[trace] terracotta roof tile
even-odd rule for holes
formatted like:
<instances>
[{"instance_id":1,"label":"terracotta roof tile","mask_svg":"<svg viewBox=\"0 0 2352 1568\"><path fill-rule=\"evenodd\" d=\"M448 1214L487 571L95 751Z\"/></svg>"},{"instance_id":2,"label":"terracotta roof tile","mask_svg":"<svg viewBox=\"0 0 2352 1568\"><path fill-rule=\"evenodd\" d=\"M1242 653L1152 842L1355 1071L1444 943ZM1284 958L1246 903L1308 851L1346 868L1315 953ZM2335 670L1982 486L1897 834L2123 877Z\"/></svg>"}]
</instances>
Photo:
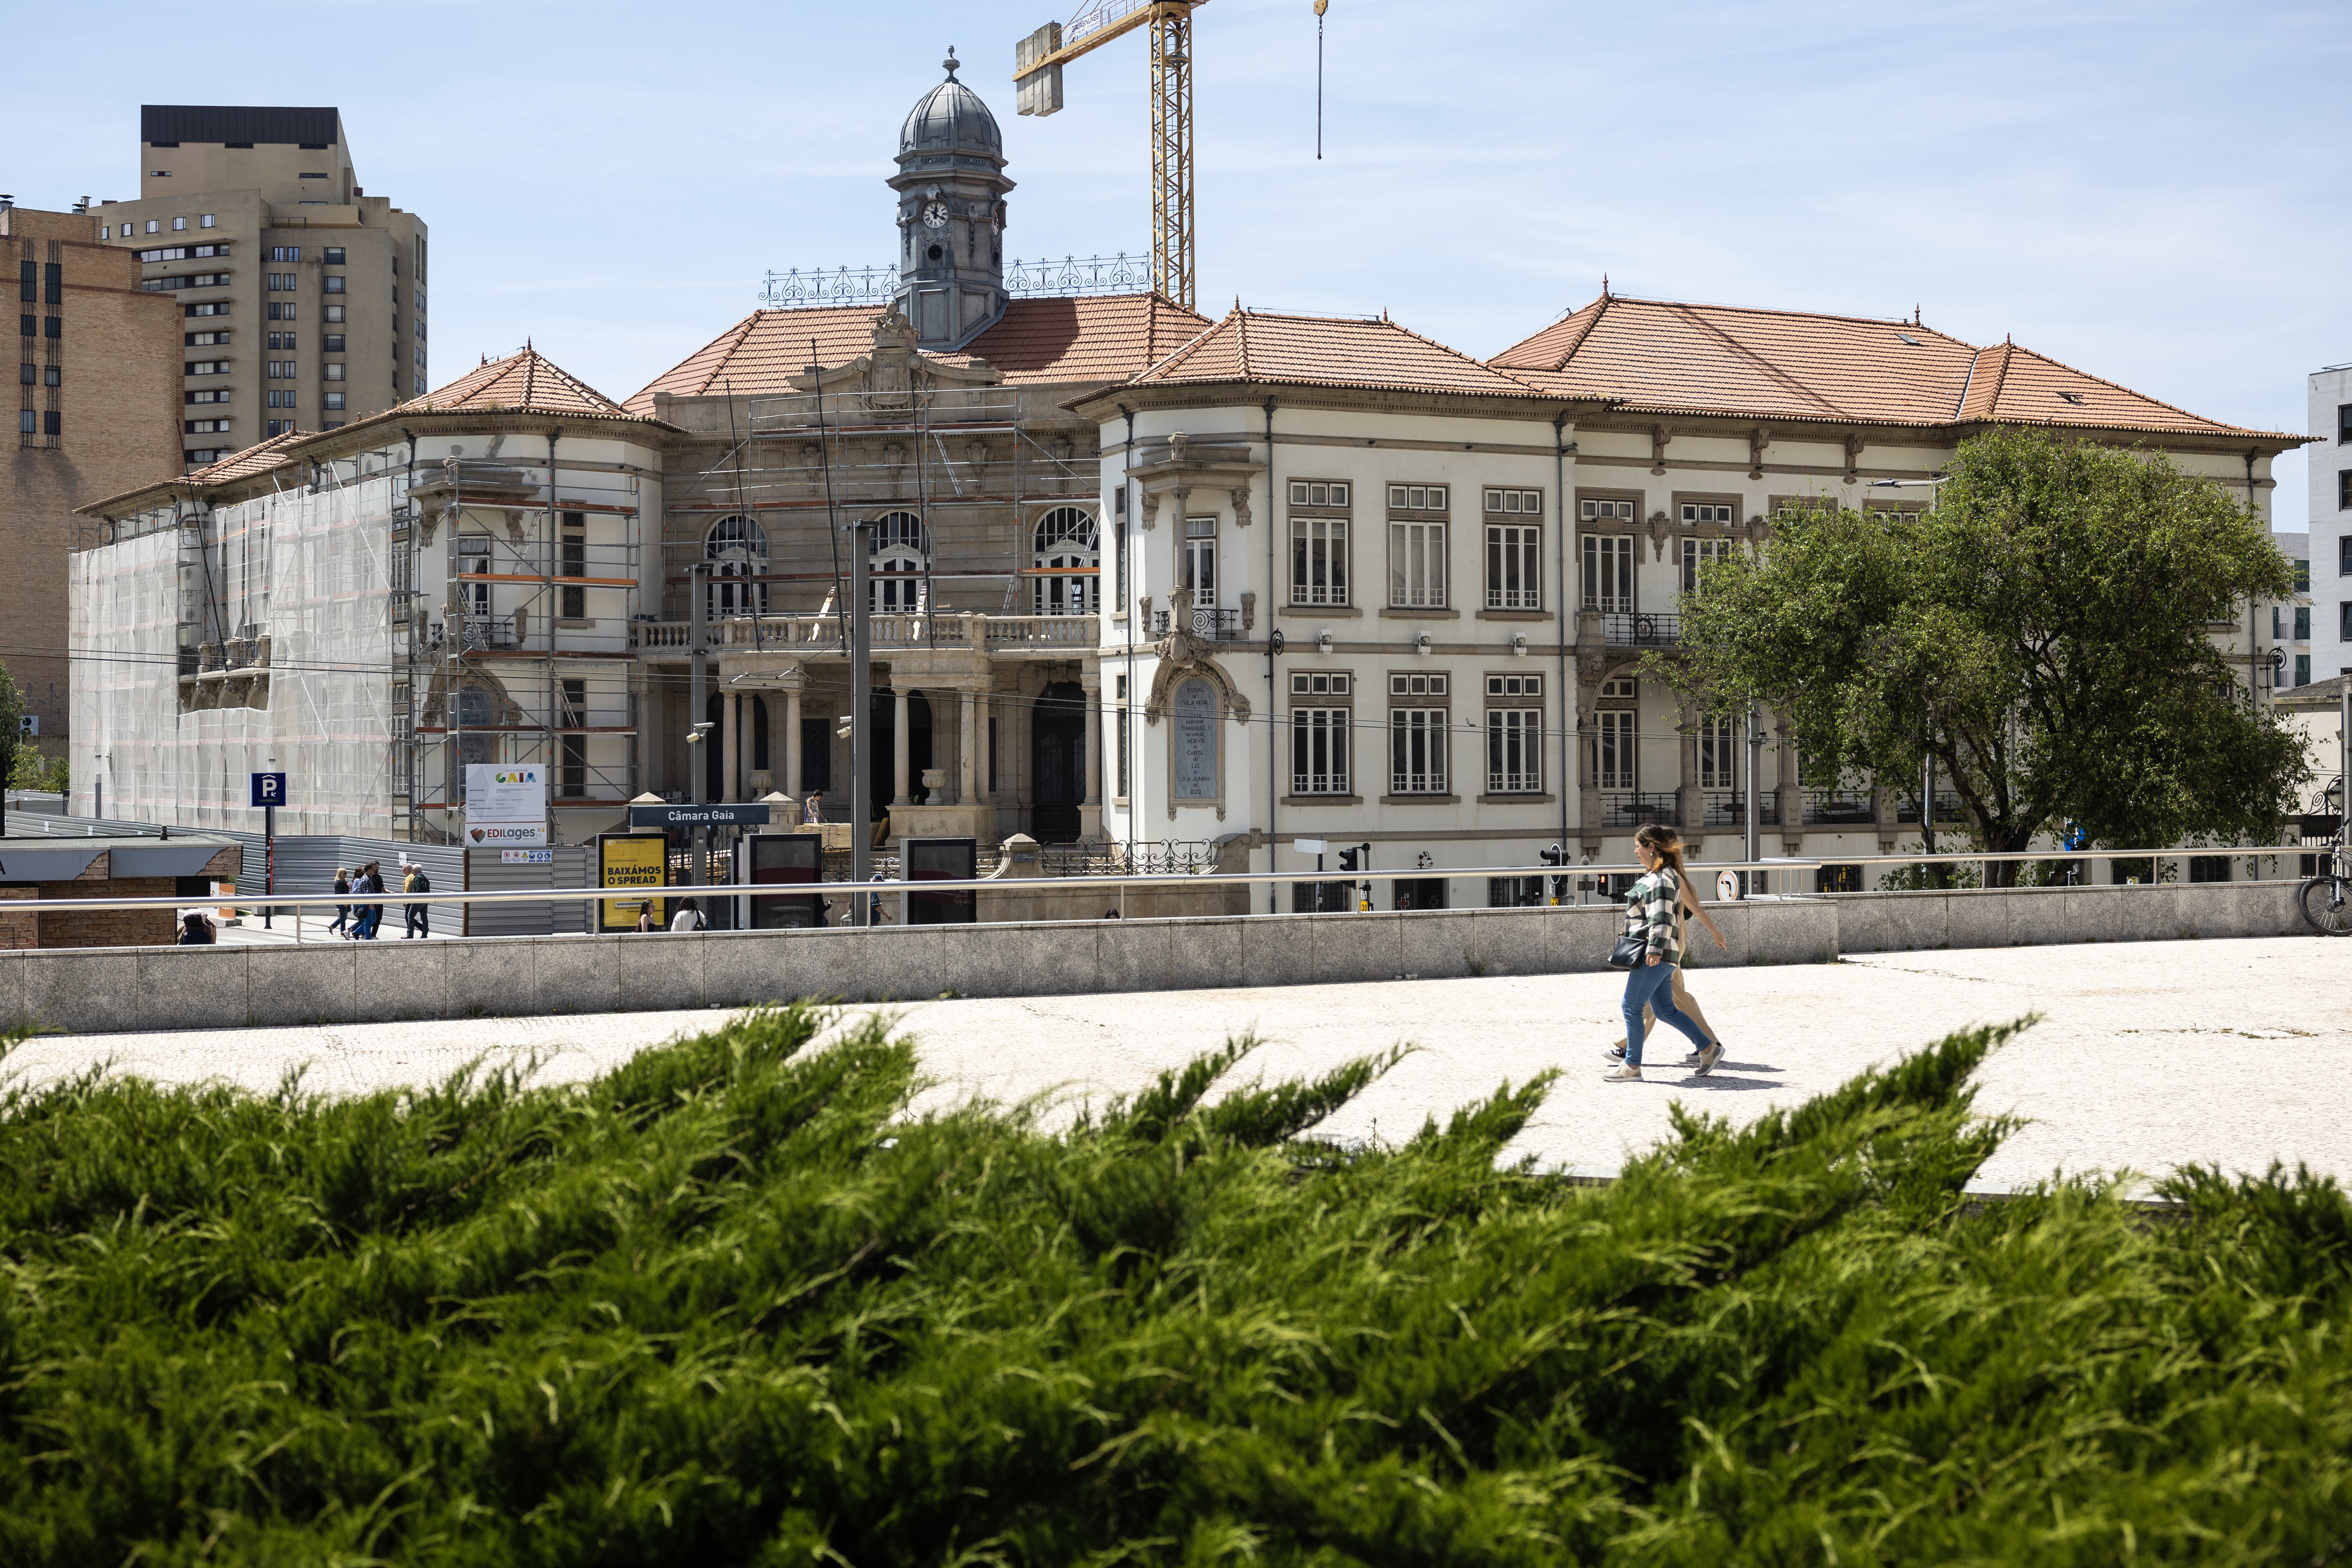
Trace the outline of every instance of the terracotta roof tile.
<instances>
[{"instance_id":1,"label":"terracotta roof tile","mask_svg":"<svg viewBox=\"0 0 2352 1568\"><path fill-rule=\"evenodd\" d=\"M1329 318L1252 312L1236 306L1221 322L1133 379L1139 385L1247 382L1470 393L1528 398L1546 395L1529 381L1496 369L1384 319Z\"/></svg>"},{"instance_id":2,"label":"terracotta roof tile","mask_svg":"<svg viewBox=\"0 0 2352 1568\"><path fill-rule=\"evenodd\" d=\"M1628 412L1932 425L1982 419L2114 430L2258 434L2192 414L2008 345L1984 350L1913 321L1626 298L1606 295L1494 357L1490 362L1558 394L1612 399Z\"/></svg>"},{"instance_id":3,"label":"terracotta roof tile","mask_svg":"<svg viewBox=\"0 0 2352 1568\"><path fill-rule=\"evenodd\" d=\"M184 475L184 481L210 483L229 481L257 474L298 461L287 449L320 433L291 430L238 451Z\"/></svg>"},{"instance_id":4,"label":"terracotta roof tile","mask_svg":"<svg viewBox=\"0 0 2352 1568\"><path fill-rule=\"evenodd\" d=\"M1125 380L1209 327L1208 320L1155 294L1011 299L1002 319L959 353L925 356L952 365L984 361L1013 385L1103 382ZM790 380L814 363L842 365L872 351L874 324L885 307L852 306L756 311L638 391L624 405L632 413L651 417L656 392L690 397L719 394L723 387L740 396L778 396L794 392Z\"/></svg>"},{"instance_id":5,"label":"terracotta roof tile","mask_svg":"<svg viewBox=\"0 0 2352 1568\"><path fill-rule=\"evenodd\" d=\"M422 397L395 406L391 414L489 411L608 418L631 418L630 412L528 347L496 361L488 361Z\"/></svg>"}]
</instances>

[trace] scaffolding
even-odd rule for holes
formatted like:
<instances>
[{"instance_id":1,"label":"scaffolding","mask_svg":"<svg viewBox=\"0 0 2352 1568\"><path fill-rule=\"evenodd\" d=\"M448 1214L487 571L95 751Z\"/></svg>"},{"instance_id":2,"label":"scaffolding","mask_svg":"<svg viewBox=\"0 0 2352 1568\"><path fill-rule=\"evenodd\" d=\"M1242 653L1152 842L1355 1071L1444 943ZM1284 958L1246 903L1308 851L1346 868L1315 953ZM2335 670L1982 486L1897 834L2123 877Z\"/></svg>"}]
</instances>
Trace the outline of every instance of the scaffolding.
<instances>
[{"instance_id":1,"label":"scaffolding","mask_svg":"<svg viewBox=\"0 0 2352 1568\"><path fill-rule=\"evenodd\" d=\"M342 833L414 842L457 841L464 760L535 762L546 767L558 824L568 808L619 813L637 787L635 684L630 642L642 522L637 471L617 461L453 456L426 467L406 441L271 474L269 492L215 507L195 494L78 528L68 580L78 809L195 827L250 828L247 773L282 770L289 779L278 831L290 835Z\"/></svg>"},{"instance_id":2,"label":"scaffolding","mask_svg":"<svg viewBox=\"0 0 2352 1568\"><path fill-rule=\"evenodd\" d=\"M935 384L890 389L848 386L746 401L747 427L729 434L719 459L676 486L667 511L681 521L708 517L709 527L667 531L663 541L664 620L685 620L691 567L709 562L709 619L838 609L846 597L848 570L835 529L851 521L911 520L884 528L878 555L903 542L918 568L877 564L872 574L886 607L901 607L901 583L928 621L932 611L957 608L1023 614L1022 586L1032 580L1085 580L1084 605L1052 613L1092 612L1104 528L1097 464L1081 454L1068 426L1041 431L1018 388ZM1095 564L1046 566L1035 560L1039 518L1060 506L1085 509L1093 533L1084 551ZM960 513L967 525L943 542L934 515ZM714 532L729 516L751 519L753 529ZM943 606L941 585L964 602Z\"/></svg>"}]
</instances>

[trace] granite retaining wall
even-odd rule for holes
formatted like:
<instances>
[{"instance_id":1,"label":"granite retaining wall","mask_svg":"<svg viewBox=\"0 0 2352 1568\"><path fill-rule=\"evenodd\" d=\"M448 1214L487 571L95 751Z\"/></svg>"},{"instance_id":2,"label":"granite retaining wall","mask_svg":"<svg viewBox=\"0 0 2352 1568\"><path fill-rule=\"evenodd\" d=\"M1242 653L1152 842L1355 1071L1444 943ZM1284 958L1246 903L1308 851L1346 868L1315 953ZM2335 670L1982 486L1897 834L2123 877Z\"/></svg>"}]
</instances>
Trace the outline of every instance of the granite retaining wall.
<instances>
[{"instance_id":1,"label":"granite retaining wall","mask_svg":"<svg viewBox=\"0 0 2352 1568\"><path fill-rule=\"evenodd\" d=\"M658 1009L814 997L866 999L1079 994L1601 970L1621 915L1609 906L778 931L0 952L0 1016L77 1033ZM2281 935L2302 930L2290 882L2253 883L1874 894L1709 905L1730 949L1696 936L1694 967L1821 962L1846 952Z\"/></svg>"}]
</instances>

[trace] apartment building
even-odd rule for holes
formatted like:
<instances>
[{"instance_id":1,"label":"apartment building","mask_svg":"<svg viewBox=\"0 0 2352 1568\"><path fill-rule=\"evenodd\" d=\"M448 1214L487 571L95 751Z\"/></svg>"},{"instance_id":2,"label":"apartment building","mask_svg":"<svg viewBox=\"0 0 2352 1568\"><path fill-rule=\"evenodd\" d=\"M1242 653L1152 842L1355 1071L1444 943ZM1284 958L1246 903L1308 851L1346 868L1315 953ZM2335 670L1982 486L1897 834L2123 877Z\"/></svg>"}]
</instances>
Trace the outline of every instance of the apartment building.
<instances>
[{"instance_id":1,"label":"apartment building","mask_svg":"<svg viewBox=\"0 0 2352 1568\"><path fill-rule=\"evenodd\" d=\"M176 315L168 301L142 291L136 262L93 239L87 216L23 208L0 195L0 240L18 286L16 437L0 498L0 656L22 695L26 713L39 742L62 741L69 727L68 627L63 591L74 509L88 501L179 472L178 414L180 371Z\"/></svg>"},{"instance_id":2,"label":"apartment building","mask_svg":"<svg viewBox=\"0 0 2352 1568\"><path fill-rule=\"evenodd\" d=\"M90 214L100 241L136 254L144 289L169 297L181 315L183 462L190 470L288 431L335 429L424 393L427 384L428 239L425 223L360 185L338 109L150 105L142 107L139 199L102 202Z\"/></svg>"},{"instance_id":3,"label":"apartment building","mask_svg":"<svg viewBox=\"0 0 2352 1568\"><path fill-rule=\"evenodd\" d=\"M2307 532L2275 532L2272 538L2294 572L2293 587L2286 598L2266 602L2258 609L2258 621L2266 620L2273 653L2273 689L2283 692L2312 684L2315 677L2313 651L2315 632L2310 536Z\"/></svg>"},{"instance_id":4,"label":"apartment building","mask_svg":"<svg viewBox=\"0 0 2352 1568\"><path fill-rule=\"evenodd\" d=\"M2326 367L2308 377L2309 429L2319 438L2308 450L2307 553L2312 565L2313 680L2322 680L2352 671L2352 362Z\"/></svg>"}]
</instances>

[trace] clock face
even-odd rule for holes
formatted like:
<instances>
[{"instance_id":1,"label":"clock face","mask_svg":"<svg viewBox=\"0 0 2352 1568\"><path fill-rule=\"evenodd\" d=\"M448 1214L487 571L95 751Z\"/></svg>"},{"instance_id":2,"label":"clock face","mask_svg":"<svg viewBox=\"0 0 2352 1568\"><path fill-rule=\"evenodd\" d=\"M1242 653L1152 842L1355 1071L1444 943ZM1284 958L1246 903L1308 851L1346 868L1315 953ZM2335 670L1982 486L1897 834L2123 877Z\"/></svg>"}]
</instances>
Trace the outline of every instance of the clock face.
<instances>
[{"instance_id":1,"label":"clock face","mask_svg":"<svg viewBox=\"0 0 2352 1568\"><path fill-rule=\"evenodd\" d=\"M934 229L943 228L949 221L948 208L942 201L933 201L925 204L921 212L922 222L928 226Z\"/></svg>"}]
</instances>

